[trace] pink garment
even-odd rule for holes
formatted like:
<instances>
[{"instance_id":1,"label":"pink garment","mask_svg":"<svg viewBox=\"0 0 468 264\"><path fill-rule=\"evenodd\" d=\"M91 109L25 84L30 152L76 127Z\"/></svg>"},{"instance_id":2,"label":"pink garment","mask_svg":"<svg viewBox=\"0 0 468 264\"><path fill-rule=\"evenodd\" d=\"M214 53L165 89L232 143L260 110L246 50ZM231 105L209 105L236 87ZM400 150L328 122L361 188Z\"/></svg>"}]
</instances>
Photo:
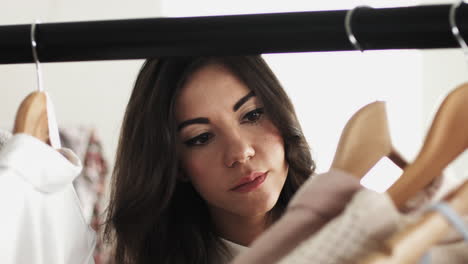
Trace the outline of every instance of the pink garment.
<instances>
[{"instance_id":1,"label":"pink garment","mask_svg":"<svg viewBox=\"0 0 468 264\"><path fill-rule=\"evenodd\" d=\"M444 177L440 177L408 201L405 210L409 214L402 214L397 210L388 194L381 194L360 188L358 179L342 171L333 170L307 181L301 188L292 200L285 215L255 241L249 250L243 251L232 263L265 263L298 264L314 263L327 264L347 264L356 263L370 252L378 248L380 243L404 226L418 218L428 203L438 200L444 195L439 192L443 189L445 193L451 189L443 188L446 182L442 183ZM447 244L440 244L430 250L433 263L468 263L468 252L465 245L459 242Z\"/></svg>"},{"instance_id":2,"label":"pink garment","mask_svg":"<svg viewBox=\"0 0 468 264\"><path fill-rule=\"evenodd\" d=\"M380 194L370 190L361 190L355 194L341 215L335 218L324 227L304 241L281 260L278 264L307 264L311 263L330 264L355 264L360 263L370 254L381 249L383 243L398 231L407 227L409 223L419 219L420 212L412 212L408 214L401 214L387 193ZM468 264L468 245L462 241L446 243L441 242L426 251L431 258L430 264ZM377 263L397 263L393 261ZM422 203L417 210L424 208Z\"/></svg>"},{"instance_id":3,"label":"pink garment","mask_svg":"<svg viewBox=\"0 0 468 264\"><path fill-rule=\"evenodd\" d=\"M380 241L383 241L394 233L398 228L400 214L387 194L380 194L370 190L363 189L355 194L348 204L342 214L332 220L325 226L304 241L281 260L278 264L304 264L309 263L332 264L355 264L368 253L377 249L380 245Z\"/></svg>"},{"instance_id":4,"label":"pink garment","mask_svg":"<svg viewBox=\"0 0 468 264\"><path fill-rule=\"evenodd\" d=\"M278 261L298 245L322 227L329 221L341 213L356 192L362 188L357 178L349 174L339 170L333 169L326 173L314 176L307 180L292 199L284 216L274 224L266 231L251 245L251 249L243 252L233 260L232 264L267 263L274 263Z\"/></svg>"}]
</instances>

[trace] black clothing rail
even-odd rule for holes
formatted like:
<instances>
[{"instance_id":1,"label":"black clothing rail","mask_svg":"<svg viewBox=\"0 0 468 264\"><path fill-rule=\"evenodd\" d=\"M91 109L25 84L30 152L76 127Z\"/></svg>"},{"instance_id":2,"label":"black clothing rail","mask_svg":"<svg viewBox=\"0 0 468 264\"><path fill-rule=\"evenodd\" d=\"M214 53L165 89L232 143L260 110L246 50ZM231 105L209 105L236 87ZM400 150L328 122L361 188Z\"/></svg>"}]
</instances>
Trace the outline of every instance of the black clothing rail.
<instances>
[{"instance_id":1,"label":"black clothing rail","mask_svg":"<svg viewBox=\"0 0 468 264\"><path fill-rule=\"evenodd\" d=\"M198 55L234 55L287 52L327 51L354 50L346 34L344 23L347 10L328 11L199 17L138 19L37 24L36 31L37 50L40 62L136 59L163 56ZM449 21L450 5L428 5L421 6L375 9L356 9L353 15L352 24L353 32L364 50L453 48L459 46L452 34ZM0 64L33 62L30 37L31 24L0 26ZM461 5L456 12L456 21L462 36L468 36L468 5Z\"/></svg>"}]
</instances>

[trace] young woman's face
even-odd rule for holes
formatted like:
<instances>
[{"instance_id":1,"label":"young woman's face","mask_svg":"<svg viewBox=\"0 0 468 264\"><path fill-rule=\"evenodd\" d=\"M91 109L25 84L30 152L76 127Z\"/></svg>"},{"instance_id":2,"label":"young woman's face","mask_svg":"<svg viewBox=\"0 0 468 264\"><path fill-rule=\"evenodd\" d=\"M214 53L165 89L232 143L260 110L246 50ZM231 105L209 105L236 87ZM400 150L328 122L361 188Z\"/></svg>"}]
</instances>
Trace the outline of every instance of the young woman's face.
<instances>
[{"instance_id":1,"label":"young woman's face","mask_svg":"<svg viewBox=\"0 0 468 264\"><path fill-rule=\"evenodd\" d=\"M277 201L286 179L288 168L285 158L284 143L280 133L267 116L263 114L263 104L239 79L223 66L215 64L211 64L201 68L192 75L181 90L176 102L176 117L179 130L179 136L181 155L181 176L187 178L208 204L212 213L217 218L232 215L249 217L263 215L273 208Z\"/></svg>"}]
</instances>

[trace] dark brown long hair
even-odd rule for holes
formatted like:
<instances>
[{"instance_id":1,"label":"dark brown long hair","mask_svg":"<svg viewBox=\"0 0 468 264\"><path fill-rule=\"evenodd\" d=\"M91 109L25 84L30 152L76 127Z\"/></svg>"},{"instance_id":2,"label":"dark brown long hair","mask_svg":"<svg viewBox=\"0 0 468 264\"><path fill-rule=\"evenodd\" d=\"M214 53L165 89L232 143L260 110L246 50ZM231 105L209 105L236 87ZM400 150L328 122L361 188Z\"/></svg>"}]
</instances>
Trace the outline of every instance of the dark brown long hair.
<instances>
[{"instance_id":1,"label":"dark brown long hair","mask_svg":"<svg viewBox=\"0 0 468 264\"><path fill-rule=\"evenodd\" d=\"M105 236L107 240L115 245L115 261L120 264L163 263L210 263L213 255L226 249L213 229L213 225L206 204L190 183L182 182L177 179L178 172L177 133L174 104L178 91L190 75L205 64L218 63L224 65L251 89L264 104L265 113L279 130L284 140L286 159L289 165L287 178L277 203L271 212L272 219L277 219L284 211L290 199L303 182L314 172L315 165L311 157L310 151L296 116L292 103L265 61L259 56L234 56L232 57L166 57L147 60L140 71L124 117L113 175L110 202L106 221Z\"/></svg>"}]
</instances>

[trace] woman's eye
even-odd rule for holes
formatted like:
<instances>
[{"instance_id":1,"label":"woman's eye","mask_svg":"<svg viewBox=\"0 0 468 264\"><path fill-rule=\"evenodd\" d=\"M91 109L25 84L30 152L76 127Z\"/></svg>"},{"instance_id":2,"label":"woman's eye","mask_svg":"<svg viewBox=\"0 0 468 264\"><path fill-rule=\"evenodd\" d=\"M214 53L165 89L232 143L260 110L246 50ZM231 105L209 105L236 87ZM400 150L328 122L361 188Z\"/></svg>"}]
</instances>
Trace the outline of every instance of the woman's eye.
<instances>
[{"instance_id":1,"label":"woman's eye","mask_svg":"<svg viewBox=\"0 0 468 264\"><path fill-rule=\"evenodd\" d=\"M184 142L187 146L191 146L202 145L206 144L213 136L211 133L203 133L199 135Z\"/></svg>"},{"instance_id":2,"label":"woman's eye","mask_svg":"<svg viewBox=\"0 0 468 264\"><path fill-rule=\"evenodd\" d=\"M243 119L253 123L257 122L262 116L264 112L264 109L262 108L258 108L254 110L247 113L243 118Z\"/></svg>"}]
</instances>

